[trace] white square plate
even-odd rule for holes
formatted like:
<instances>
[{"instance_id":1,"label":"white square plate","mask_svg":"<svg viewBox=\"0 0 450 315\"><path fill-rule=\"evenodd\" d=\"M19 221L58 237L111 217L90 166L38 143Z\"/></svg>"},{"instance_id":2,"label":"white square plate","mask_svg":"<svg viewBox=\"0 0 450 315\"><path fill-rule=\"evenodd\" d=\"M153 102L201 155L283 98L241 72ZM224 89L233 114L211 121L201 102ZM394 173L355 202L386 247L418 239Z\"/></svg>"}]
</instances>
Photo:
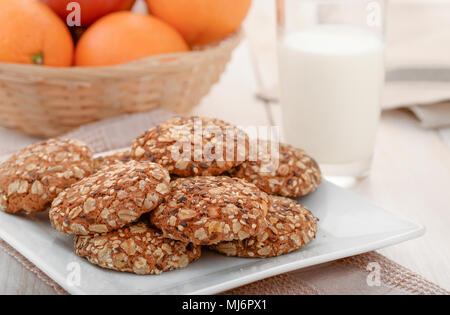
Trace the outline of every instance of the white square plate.
<instances>
[{"instance_id":1,"label":"white square plate","mask_svg":"<svg viewBox=\"0 0 450 315\"><path fill-rule=\"evenodd\" d=\"M73 250L73 238L60 234L51 228L46 212L35 216L17 216L0 213L0 237L6 241L70 293L75 294L210 294L217 293L268 277L294 270L378 249L424 235L425 228L421 226L401 219L392 214L373 205L352 193L325 182L312 194L299 200L305 205L320 219L318 237L303 249L280 257L265 259L251 259L226 257L205 250L203 255L198 261L191 264L185 269L168 272L161 275L140 276L101 269L76 256ZM70 285L73 273L79 267L81 277L78 285Z\"/></svg>"}]
</instances>

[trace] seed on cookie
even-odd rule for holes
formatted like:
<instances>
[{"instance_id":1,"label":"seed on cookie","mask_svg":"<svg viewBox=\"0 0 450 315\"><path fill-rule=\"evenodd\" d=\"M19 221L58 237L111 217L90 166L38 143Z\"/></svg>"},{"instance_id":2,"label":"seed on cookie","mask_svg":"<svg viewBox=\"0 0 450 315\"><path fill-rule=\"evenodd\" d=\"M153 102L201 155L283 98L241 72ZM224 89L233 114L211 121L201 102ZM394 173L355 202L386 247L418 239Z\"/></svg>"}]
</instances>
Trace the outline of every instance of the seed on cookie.
<instances>
[{"instance_id":1,"label":"seed on cookie","mask_svg":"<svg viewBox=\"0 0 450 315\"><path fill-rule=\"evenodd\" d=\"M52 226L57 230L65 234L86 235L98 233L103 233L118 229L139 219L142 214L149 212L156 208L169 191L170 178L168 172L161 166L155 163L130 161L126 163L117 163L103 169L73 185L58 195L52 204L49 215Z\"/></svg>"},{"instance_id":2,"label":"seed on cookie","mask_svg":"<svg viewBox=\"0 0 450 315\"><path fill-rule=\"evenodd\" d=\"M285 144L278 144L268 141L259 141L258 146L258 154L254 161L251 157L247 161L229 171L230 176L245 179L254 184L262 190L269 194L290 197L298 197L306 195L314 191L320 184L322 180L321 170L315 160L305 153L304 151Z\"/></svg>"},{"instance_id":3,"label":"seed on cookie","mask_svg":"<svg viewBox=\"0 0 450 315\"><path fill-rule=\"evenodd\" d=\"M276 196L270 196L271 201L271 205L266 219L268 226L263 232L256 236L243 240L224 242L211 246L210 248L228 256L235 256L251 258L256 257L262 258L283 255L301 248L314 239L317 231L317 220L311 212L294 200L288 198Z\"/></svg>"},{"instance_id":4,"label":"seed on cookie","mask_svg":"<svg viewBox=\"0 0 450 315\"><path fill-rule=\"evenodd\" d=\"M242 163L246 159L248 152L248 137L245 132L230 124L218 119L195 117L178 117L165 122L154 128L149 130L143 135L134 141L131 152L133 160L145 160L161 164L173 175L183 177L217 175L221 174Z\"/></svg>"},{"instance_id":5,"label":"seed on cookie","mask_svg":"<svg viewBox=\"0 0 450 315\"><path fill-rule=\"evenodd\" d=\"M80 141L72 139L60 140L52 139L47 141L29 146L21 150L12 156L6 161L0 165L0 210L10 213L15 213L22 211L29 213L33 213L43 211L47 209L54 198L64 189L70 186L81 179L93 173L93 167L92 152L85 144Z\"/></svg>"},{"instance_id":6,"label":"seed on cookie","mask_svg":"<svg viewBox=\"0 0 450 315\"><path fill-rule=\"evenodd\" d=\"M103 268L110 269L122 272L128 272L142 275L157 274L176 269L184 268L190 263L198 259L201 254L201 247L192 244L164 238L159 231L148 227L145 223L138 223L109 233L84 236L77 236L74 243L75 251L78 256L85 258L91 263L99 266Z\"/></svg>"},{"instance_id":7,"label":"seed on cookie","mask_svg":"<svg viewBox=\"0 0 450 315\"><path fill-rule=\"evenodd\" d=\"M241 179L222 176L201 176L189 178L179 178L171 183L171 192L157 209L150 214L150 222L160 229L166 237L182 241L191 242L198 245L208 245L226 241L245 239L253 235L257 235L266 228L265 217L269 207L269 196L255 186Z\"/></svg>"},{"instance_id":8,"label":"seed on cookie","mask_svg":"<svg viewBox=\"0 0 450 315\"><path fill-rule=\"evenodd\" d=\"M108 155L96 157L94 160L94 165L95 171L98 171L102 169L110 166L119 162L120 163L125 163L131 160L131 153L129 149L128 150L124 150L113 153Z\"/></svg>"}]
</instances>

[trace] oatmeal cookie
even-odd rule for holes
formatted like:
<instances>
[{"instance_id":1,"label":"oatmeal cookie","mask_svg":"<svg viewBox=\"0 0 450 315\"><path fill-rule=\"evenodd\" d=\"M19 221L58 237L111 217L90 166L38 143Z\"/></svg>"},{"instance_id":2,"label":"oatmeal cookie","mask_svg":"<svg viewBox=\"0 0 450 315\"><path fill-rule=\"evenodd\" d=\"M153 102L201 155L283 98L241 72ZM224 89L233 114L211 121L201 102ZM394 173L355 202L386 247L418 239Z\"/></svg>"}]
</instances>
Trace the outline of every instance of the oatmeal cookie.
<instances>
[{"instance_id":1,"label":"oatmeal cookie","mask_svg":"<svg viewBox=\"0 0 450 315\"><path fill-rule=\"evenodd\" d=\"M267 194L261 191L255 186L241 179L220 176L216 177L206 176L189 178L179 178L171 183L171 192L157 209L150 214L151 221L157 228L161 229L166 237L182 241L191 242L198 245L208 245L217 243L222 241L241 240L260 233L266 228L265 218L269 205L269 198Z\"/></svg>"},{"instance_id":2,"label":"oatmeal cookie","mask_svg":"<svg viewBox=\"0 0 450 315\"><path fill-rule=\"evenodd\" d=\"M142 214L149 212L158 206L164 196L168 194L170 178L168 172L161 166L156 163L131 161L131 162L114 164L75 184L58 195L52 204L49 215L52 226L57 230L67 234L84 235L109 232L120 228L139 219Z\"/></svg>"},{"instance_id":3,"label":"oatmeal cookie","mask_svg":"<svg viewBox=\"0 0 450 315\"><path fill-rule=\"evenodd\" d=\"M107 269L133 273L141 275L156 274L160 274L167 271L183 268L200 257L201 253L201 247L188 243L163 238L160 232L149 227L144 223L139 223L109 233L86 236L77 236L74 243L75 251L78 256L86 258L91 263Z\"/></svg>"},{"instance_id":4,"label":"oatmeal cookie","mask_svg":"<svg viewBox=\"0 0 450 315\"><path fill-rule=\"evenodd\" d=\"M132 148L132 158L138 160L146 160L161 164L172 174L182 177L216 175L222 174L246 160L248 149L248 137L245 132L230 124L218 119L197 117L178 117L165 122L150 130L134 141Z\"/></svg>"},{"instance_id":5,"label":"oatmeal cookie","mask_svg":"<svg viewBox=\"0 0 450 315\"><path fill-rule=\"evenodd\" d=\"M290 197L298 197L303 196L312 192L319 186L322 180L321 170L315 160L308 155L303 150L298 149L286 144L279 144L278 150L274 149L271 142L264 141L260 141L259 145L258 156L255 161L247 161L228 172L231 176L245 179L254 184L262 190L269 194ZM279 158L276 160L277 150ZM269 154L275 152L275 154Z\"/></svg>"},{"instance_id":6,"label":"oatmeal cookie","mask_svg":"<svg viewBox=\"0 0 450 315\"><path fill-rule=\"evenodd\" d=\"M125 163L126 163L131 160L131 153L129 149L128 150L124 150L120 151L104 156L100 156L95 158L94 161L94 165L95 171L98 171L102 169L110 166L118 162Z\"/></svg>"},{"instance_id":7,"label":"oatmeal cookie","mask_svg":"<svg viewBox=\"0 0 450 315\"><path fill-rule=\"evenodd\" d=\"M43 211L47 209L54 198L64 189L83 178L90 175L93 171L92 151L81 141L71 139L63 140L52 139L47 141L29 146L21 150L12 156L6 161L0 165L0 210L10 213L16 213L22 210L27 213L33 213Z\"/></svg>"},{"instance_id":8,"label":"oatmeal cookie","mask_svg":"<svg viewBox=\"0 0 450 315\"><path fill-rule=\"evenodd\" d=\"M282 255L296 250L301 248L314 239L317 231L317 219L306 208L299 204L294 200L288 198L275 196L270 196L271 204L266 220L268 222L268 226L263 233L244 240L224 242L211 246L210 248L228 256L235 256L251 258L256 257L262 258Z\"/></svg>"}]
</instances>

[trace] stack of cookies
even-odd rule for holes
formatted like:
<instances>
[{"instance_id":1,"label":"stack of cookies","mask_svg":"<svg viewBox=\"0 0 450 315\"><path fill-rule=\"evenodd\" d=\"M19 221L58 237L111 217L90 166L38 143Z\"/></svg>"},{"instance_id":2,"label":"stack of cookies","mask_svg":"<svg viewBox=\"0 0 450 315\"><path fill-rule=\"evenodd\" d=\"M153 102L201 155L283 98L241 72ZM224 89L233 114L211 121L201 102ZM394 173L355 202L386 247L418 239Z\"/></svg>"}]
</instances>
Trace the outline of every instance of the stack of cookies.
<instances>
[{"instance_id":1,"label":"stack of cookies","mask_svg":"<svg viewBox=\"0 0 450 315\"><path fill-rule=\"evenodd\" d=\"M317 230L317 219L304 207L288 197L298 197L313 192L321 182L321 174L317 163L303 151L284 144L279 145L266 141L256 141L256 148L269 147L273 150L258 150L256 155L249 154L253 143L241 129L218 119L191 117L172 119L149 130L134 141L130 149L95 159L87 146L75 140L52 140L23 149L0 166L0 209L8 213L44 211L50 207L49 215L52 226L60 232L75 236L75 253L92 263L104 268L139 274L157 274L174 269L183 268L200 257L202 245L225 255L253 258L265 258L285 254L303 247L315 237Z\"/></svg>"}]
</instances>

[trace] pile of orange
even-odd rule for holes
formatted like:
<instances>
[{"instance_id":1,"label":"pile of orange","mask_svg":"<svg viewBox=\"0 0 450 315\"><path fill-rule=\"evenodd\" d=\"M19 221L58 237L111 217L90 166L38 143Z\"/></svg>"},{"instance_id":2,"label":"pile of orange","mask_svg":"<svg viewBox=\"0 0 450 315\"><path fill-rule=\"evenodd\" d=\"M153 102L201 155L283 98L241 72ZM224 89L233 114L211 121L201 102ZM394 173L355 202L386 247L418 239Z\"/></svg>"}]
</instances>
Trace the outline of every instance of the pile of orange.
<instances>
[{"instance_id":1,"label":"pile of orange","mask_svg":"<svg viewBox=\"0 0 450 315\"><path fill-rule=\"evenodd\" d=\"M34 64L59 67L78 66L94 66L115 65L154 55L183 52L189 51L191 46L208 44L225 38L239 29L251 5L251 0L146 0L150 14L134 13L128 10L134 2L129 0L102 0L101 4L108 13L98 19L97 12L90 12L97 20L83 29L83 33L76 44L64 17L54 6L65 7L67 0L0 0L0 19L3 23L0 29L0 62L13 63ZM116 9L105 9L106 4L118 1L124 1L127 3ZM98 0L90 0L89 5Z\"/></svg>"}]
</instances>

